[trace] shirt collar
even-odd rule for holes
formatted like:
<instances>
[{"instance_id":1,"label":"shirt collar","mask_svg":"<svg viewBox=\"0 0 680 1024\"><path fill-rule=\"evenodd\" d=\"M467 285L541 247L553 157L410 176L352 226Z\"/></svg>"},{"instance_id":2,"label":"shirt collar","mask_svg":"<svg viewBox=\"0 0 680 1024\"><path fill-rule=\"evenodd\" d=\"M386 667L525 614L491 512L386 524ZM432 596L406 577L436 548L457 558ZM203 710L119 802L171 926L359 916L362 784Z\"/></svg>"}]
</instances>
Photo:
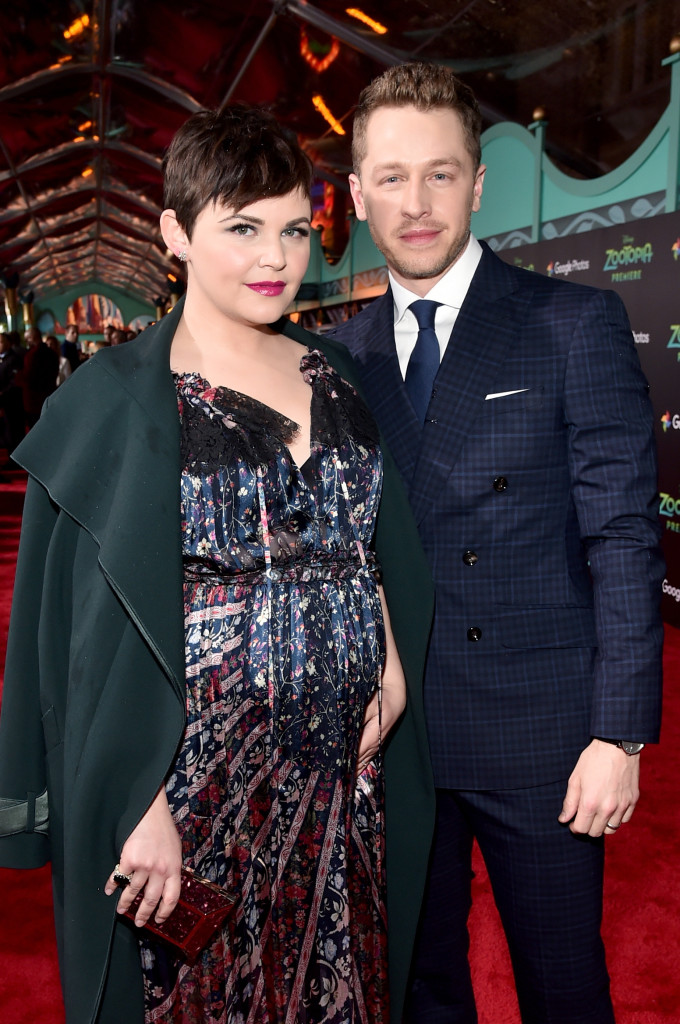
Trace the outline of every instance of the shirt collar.
<instances>
[{"instance_id":1,"label":"shirt collar","mask_svg":"<svg viewBox=\"0 0 680 1024\"><path fill-rule=\"evenodd\" d=\"M470 234L465 250L439 281L435 284L425 297L456 309L460 309L482 255L482 247L476 238ZM388 274L394 302L394 324L399 322L411 303L422 297L417 295L396 281L391 272Z\"/></svg>"}]
</instances>

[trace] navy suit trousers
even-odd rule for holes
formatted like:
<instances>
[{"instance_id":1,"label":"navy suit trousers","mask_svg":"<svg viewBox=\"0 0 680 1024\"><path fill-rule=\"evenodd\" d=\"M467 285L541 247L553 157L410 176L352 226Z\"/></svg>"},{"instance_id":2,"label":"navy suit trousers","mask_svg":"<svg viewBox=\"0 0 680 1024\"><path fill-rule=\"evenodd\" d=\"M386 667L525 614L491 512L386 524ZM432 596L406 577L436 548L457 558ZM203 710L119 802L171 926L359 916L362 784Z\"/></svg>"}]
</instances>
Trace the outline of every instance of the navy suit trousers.
<instances>
[{"instance_id":1,"label":"navy suit trousers","mask_svg":"<svg viewBox=\"0 0 680 1024\"><path fill-rule=\"evenodd\" d=\"M604 840L577 836L557 821L566 789L566 781L521 790L487 791L437 790L437 821L428 887L417 942L407 1020L411 1024L476 1024L477 1018L469 970L467 918L470 910L471 858L473 838L477 838L487 869L510 949L523 1024L614 1024L603 945L600 936L604 851Z\"/></svg>"}]
</instances>

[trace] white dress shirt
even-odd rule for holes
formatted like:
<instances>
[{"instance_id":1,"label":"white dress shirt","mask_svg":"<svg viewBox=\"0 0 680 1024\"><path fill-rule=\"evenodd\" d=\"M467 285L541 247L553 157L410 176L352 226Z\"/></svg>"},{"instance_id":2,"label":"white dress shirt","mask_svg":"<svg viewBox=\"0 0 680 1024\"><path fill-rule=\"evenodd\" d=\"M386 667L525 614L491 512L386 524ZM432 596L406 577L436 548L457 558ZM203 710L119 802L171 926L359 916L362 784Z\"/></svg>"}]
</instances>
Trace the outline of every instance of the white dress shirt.
<instances>
[{"instance_id":1,"label":"white dress shirt","mask_svg":"<svg viewBox=\"0 0 680 1024\"><path fill-rule=\"evenodd\" d=\"M464 252L445 274L424 297L441 304L435 313L435 329L440 349L440 362L444 355L454 324L482 255L482 248L476 238L471 234ZM405 379L408 363L417 340L418 326L415 316L408 306L421 297L398 283L390 272L389 276L394 302L394 330L396 350L402 375Z\"/></svg>"}]
</instances>

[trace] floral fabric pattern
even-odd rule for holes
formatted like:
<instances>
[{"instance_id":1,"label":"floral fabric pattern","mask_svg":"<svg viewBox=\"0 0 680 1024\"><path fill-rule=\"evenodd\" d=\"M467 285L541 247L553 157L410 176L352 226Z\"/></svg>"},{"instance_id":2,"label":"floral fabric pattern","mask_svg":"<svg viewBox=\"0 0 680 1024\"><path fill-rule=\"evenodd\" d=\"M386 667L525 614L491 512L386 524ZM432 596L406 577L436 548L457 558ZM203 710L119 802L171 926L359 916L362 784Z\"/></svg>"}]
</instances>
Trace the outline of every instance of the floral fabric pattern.
<instances>
[{"instance_id":1,"label":"floral fabric pattern","mask_svg":"<svg viewBox=\"0 0 680 1024\"><path fill-rule=\"evenodd\" d=\"M384 1024L388 1019L387 992L382 771L377 762L356 776L357 750L365 709L379 683L384 656L384 630L371 543L381 488L381 458L374 424L353 389L330 368L319 351L304 355L299 368L311 387L312 438L309 460L297 467L287 450L297 425L261 403L189 373L175 376L182 429L182 529L187 701L185 737L166 787L171 811L181 836L185 864L238 895L237 909L192 968L159 943L141 942L147 1021L180 1024Z\"/></svg>"}]
</instances>

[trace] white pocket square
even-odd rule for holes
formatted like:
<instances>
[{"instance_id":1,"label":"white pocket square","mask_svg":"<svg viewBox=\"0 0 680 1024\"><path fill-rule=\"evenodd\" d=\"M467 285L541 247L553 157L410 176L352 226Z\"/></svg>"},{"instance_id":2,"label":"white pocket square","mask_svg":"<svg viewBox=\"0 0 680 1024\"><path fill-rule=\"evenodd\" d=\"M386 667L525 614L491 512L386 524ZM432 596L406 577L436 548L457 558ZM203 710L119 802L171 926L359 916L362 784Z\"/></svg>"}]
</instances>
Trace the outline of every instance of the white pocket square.
<instances>
[{"instance_id":1,"label":"white pocket square","mask_svg":"<svg viewBox=\"0 0 680 1024\"><path fill-rule=\"evenodd\" d=\"M524 389L520 389L507 391L496 393L489 394L485 396L485 400L490 400L505 397L516 394L522 393L531 389L526 388Z\"/></svg>"}]
</instances>

